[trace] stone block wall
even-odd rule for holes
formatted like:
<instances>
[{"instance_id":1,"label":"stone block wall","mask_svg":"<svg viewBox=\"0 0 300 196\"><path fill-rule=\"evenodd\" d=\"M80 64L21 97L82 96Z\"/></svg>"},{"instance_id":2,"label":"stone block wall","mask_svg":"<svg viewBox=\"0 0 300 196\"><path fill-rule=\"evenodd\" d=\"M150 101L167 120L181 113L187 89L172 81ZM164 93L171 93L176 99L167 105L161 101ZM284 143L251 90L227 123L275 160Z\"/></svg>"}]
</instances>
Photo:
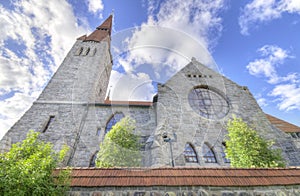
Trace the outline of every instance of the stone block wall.
<instances>
[{"instance_id":1,"label":"stone block wall","mask_svg":"<svg viewBox=\"0 0 300 196\"><path fill-rule=\"evenodd\" d=\"M99 43L93 42L84 42L78 39L64 60L43 91L38 99L40 101L53 101L86 102L92 103L99 102L104 102L105 98L112 66L112 62L108 42L103 42ZM82 51L79 56L78 51L82 49ZM85 53L89 50L88 54Z\"/></svg>"},{"instance_id":2,"label":"stone block wall","mask_svg":"<svg viewBox=\"0 0 300 196\"><path fill-rule=\"evenodd\" d=\"M80 167L88 167L91 159L94 154L99 150L99 145L103 140L105 136L105 131L106 125L112 116L116 113L122 113L136 121L136 128L137 134L141 136L144 141L151 135L156 126L156 118L153 106L140 106L118 105L106 105L102 104L90 105L86 119L80 135L80 140L77 145L75 153L70 165ZM141 151L145 157L148 151ZM144 158L142 165L145 166L147 165Z\"/></svg>"},{"instance_id":3,"label":"stone block wall","mask_svg":"<svg viewBox=\"0 0 300 196\"><path fill-rule=\"evenodd\" d=\"M284 186L252 187L212 187L208 186L198 187L181 186L171 187L162 186L152 187L102 187L96 188L76 187L72 187L69 193L70 196L296 196L300 195L300 185L296 185L294 186Z\"/></svg>"},{"instance_id":4,"label":"stone block wall","mask_svg":"<svg viewBox=\"0 0 300 196\"><path fill-rule=\"evenodd\" d=\"M288 165L300 165L299 149L291 141L291 137L272 126L259 106L253 96L246 87L240 86L214 71L196 61L193 61L182 69L164 84L158 86L157 119L157 127L153 136L152 146L150 146L150 165L157 166L170 165L170 147L163 142L162 137L162 133L166 132L173 140L172 145L175 163L176 166L185 165L201 165L217 167L220 166L229 166L222 158L222 143L227 132L226 127L228 120L235 116L243 119L257 130L259 135L268 140L273 140L275 143L274 148L279 148L283 149L283 155L286 159ZM224 117L216 119L203 117L193 110L189 103L189 94L194 88L199 86L204 86L223 97L228 103L228 112ZM192 144L198 156L199 163L195 164L185 163L183 155L186 142ZM203 156L203 146L207 145L215 154L218 163L205 163Z\"/></svg>"}]
</instances>

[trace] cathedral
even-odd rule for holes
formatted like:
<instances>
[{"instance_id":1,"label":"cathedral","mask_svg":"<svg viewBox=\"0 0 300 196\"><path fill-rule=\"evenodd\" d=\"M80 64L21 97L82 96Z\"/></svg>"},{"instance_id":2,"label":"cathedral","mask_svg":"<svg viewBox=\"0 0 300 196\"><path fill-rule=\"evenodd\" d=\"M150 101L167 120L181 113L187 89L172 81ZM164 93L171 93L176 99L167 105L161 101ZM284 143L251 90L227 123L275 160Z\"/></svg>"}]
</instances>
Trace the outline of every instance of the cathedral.
<instances>
[{"instance_id":1,"label":"cathedral","mask_svg":"<svg viewBox=\"0 0 300 196\"><path fill-rule=\"evenodd\" d=\"M113 63L110 49L112 21L112 16L109 16L95 31L90 34L78 38L60 66L38 98L31 107L11 128L0 142L0 151L7 151L12 144L24 140L29 130L39 131L41 140L53 143L55 149L60 150L65 143L70 149L65 165L76 167L94 167L99 146L108 131L123 117L128 116L136 121L136 131L141 137L142 167L182 166L194 166L219 167L230 166L230 161L226 158L224 150L227 146L223 139L227 133L226 126L227 122L234 115L241 118L254 127L263 138L274 141L273 148L280 148L288 166L300 166L300 128L270 115L264 113L247 87L239 85L199 62L194 58L184 67L163 84L157 84L157 92L152 101L112 101L107 94L109 81Z\"/></svg>"}]
</instances>

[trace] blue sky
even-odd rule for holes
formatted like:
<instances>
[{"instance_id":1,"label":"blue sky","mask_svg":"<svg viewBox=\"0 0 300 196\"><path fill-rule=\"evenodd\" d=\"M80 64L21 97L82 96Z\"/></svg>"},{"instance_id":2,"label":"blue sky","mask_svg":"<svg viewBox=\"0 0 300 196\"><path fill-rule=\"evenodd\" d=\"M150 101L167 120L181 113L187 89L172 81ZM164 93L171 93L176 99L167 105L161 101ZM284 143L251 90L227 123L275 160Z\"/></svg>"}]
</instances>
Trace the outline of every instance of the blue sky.
<instances>
[{"instance_id":1,"label":"blue sky","mask_svg":"<svg viewBox=\"0 0 300 196\"><path fill-rule=\"evenodd\" d=\"M113 40L114 70L111 77L110 86L115 99L142 99L149 100L155 92L155 82L164 82L181 68L188 63L190 58L194 56L201 62L213 68L240 85L248 87L265 112L300 126L300 0L251 0L247 1L219 0L212 1L202 0L187 1L175 0L132 0L128 1L106 0L22 0L16 1L0 0L0 132L0 139L32 104L46 84L78 37L91 32L113 11L114 15L113 32ZM134 90L126 93L122 85L130 86Z\"/></svg>"}]
</instances>

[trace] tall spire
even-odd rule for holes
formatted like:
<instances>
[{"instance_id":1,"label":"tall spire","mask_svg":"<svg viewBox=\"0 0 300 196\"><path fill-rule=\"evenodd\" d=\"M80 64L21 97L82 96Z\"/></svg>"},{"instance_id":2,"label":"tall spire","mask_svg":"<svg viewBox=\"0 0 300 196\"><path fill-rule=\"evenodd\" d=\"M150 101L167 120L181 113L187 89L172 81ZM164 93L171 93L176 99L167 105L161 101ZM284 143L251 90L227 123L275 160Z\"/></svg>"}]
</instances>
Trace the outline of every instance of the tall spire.
<instances>
[{"instance_id":1,"label":"tall spire","mask_svg":"<svg viewBox=\"0 0 300 196\"><path fill-rule=\"evenodd\" d=\"M108 36L112 35L111 34L112 22L112 15L110 15L101 25L97 27L95 31L93 32L83 40L86 41L94 41L99 42L101 41Z\"/></svg>"}]
</instances>

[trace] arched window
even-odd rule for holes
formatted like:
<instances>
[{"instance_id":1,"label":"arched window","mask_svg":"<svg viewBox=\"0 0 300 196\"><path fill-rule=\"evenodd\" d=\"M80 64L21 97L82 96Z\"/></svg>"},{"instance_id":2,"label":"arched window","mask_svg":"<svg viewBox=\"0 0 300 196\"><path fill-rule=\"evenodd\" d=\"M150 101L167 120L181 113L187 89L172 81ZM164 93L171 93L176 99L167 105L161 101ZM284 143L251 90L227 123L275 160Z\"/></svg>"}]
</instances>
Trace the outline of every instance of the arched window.
<instances>
[{"instance_id":1,"label":"arched window","mask_svg":"<svg viewBox=\"0 0 300 196\"><path fill-rule=\"evenodd\" d=\"M83 47L82 47L78 49L76 53L76 55L79 55L77 56L81 55L82 51L83 53Z\"/></svg>"},{"instance_id":2,"label":"arched window","mask_svg":"<svg viewBox=\"0 0 300 196\"><path fill-rule=\"evenodd\" d=\"M125 117L123 113L115 113L110 119L106 125L105 131L105 135L106 134L110 131L112 127L124 117Z\"/></svg>"},{"instance_id":3,"label":"arched window","mask_svg":"<svg viewBox=\"0 0 300 196\"><path fill-rule=\"evenodd\" d=\"M206 144L204 144L203 147L203 155L205 163L215 163L217 162L216 159L215 155L212 149Z\"/></svg>"},{"instance_id":4,"label":"arched window","mask_svg":"<svg viewBox=\"0 0 300 196\"><path fill-rule=\"evenodd\" d=\"M96 166L96 162L98 151L96 151L92 156L90 160L89 168L90 167L95 167Z\"/></svg>"},{"instance_id":5,"label":"arched window","mask_svg":"<svg viewBox=\"0 0 300 196\"><path fill-rule=\"evenodd\" d=\"M224 163L230 163L230 159L226 158L226 154L225 151L226 147L226 143L224 142L222 142L221 151L222 156Z\"/></svg>"},{"instance_id":6,"label":"arched window","mask_svg":"<svg viewBox=\"0 0 300 196\"><path fill-rule=\"evenodd\" d=\"M92 55L93 56L96 54L97 50L98 49L94 48Z\"/></svg>"},{"instance_id":7,"label":"arched window","mask_svg":"<svg viewBox=\"0 0 300 196\"><path fill-rule=\"evenodd\" d=\"M193 147L190 143L187 143L185 146L184 155L186 162L193 162L197 163L198 161L197 155Z\"/></svg>"},{"instance_id":8,"label":"arched window","mask_svg":"<svg viewBox=\"0 0 300 196\"><path fill-rule=\"evenodd\" d=\"M86 50L84 55L88 55L90 51L90 48L86 48L88 49Z\"/></svg>"}]
</instances>

